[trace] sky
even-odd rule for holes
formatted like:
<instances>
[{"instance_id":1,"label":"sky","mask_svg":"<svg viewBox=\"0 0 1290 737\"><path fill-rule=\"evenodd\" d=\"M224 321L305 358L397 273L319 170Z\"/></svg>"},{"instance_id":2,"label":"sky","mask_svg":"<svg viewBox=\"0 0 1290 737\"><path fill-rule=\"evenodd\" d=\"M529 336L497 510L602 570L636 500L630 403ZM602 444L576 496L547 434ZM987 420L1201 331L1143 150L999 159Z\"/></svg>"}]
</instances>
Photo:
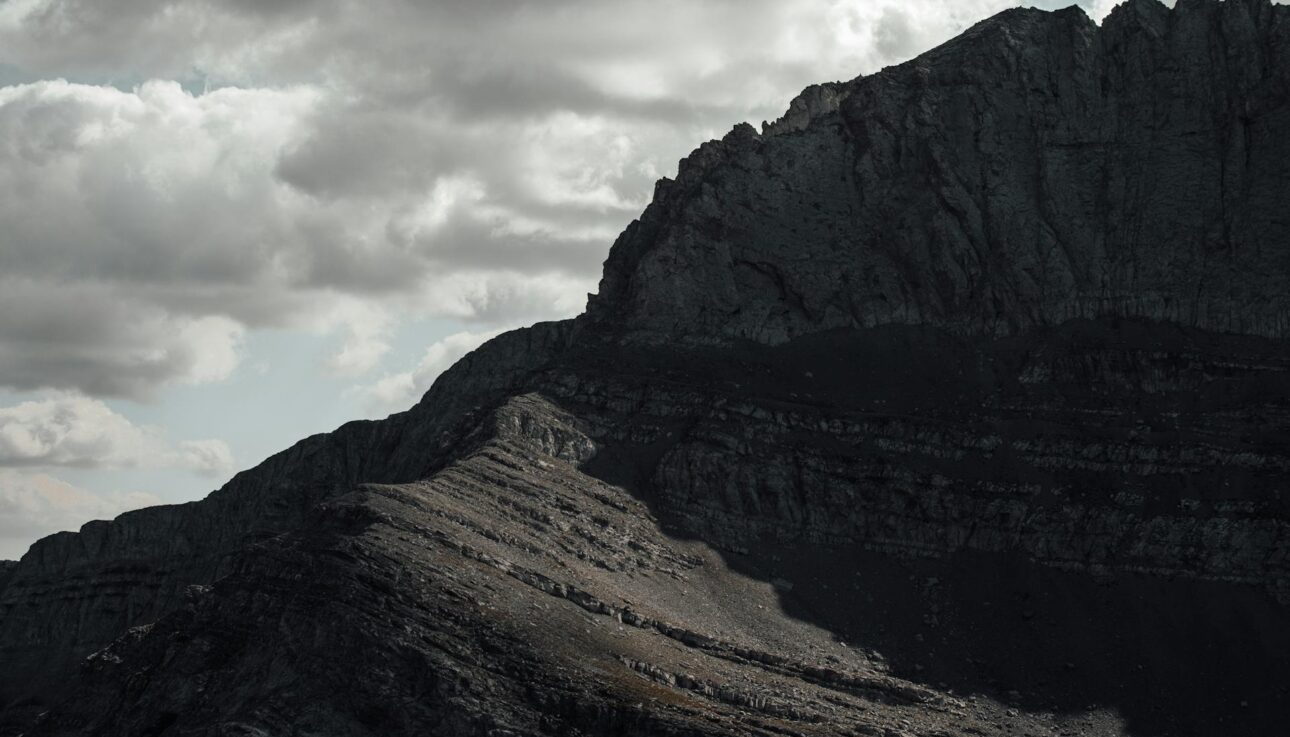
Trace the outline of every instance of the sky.
<instances>
[{"instance_id":1,"label":"sky","mask_svg":"<svg viewBox=\"0 0 1290 737\"><path fill-rule=\"evenodd\" d=\"M868 74L927 50L991 14L1020 3L1062 8L1071 2L1014 3L1007 0L174 0L0 0L0 558L17 558L40 536L143 505L194 500L298 439L361 417L380 417L412 406L441 370L498 331L580 313L615 235L644 209L656 179L674 174L679 157L738 123L775 119L803 86ZM1082 7L1100 21L1112 3L1089 0Z\"/></svg>"}]
</instances>

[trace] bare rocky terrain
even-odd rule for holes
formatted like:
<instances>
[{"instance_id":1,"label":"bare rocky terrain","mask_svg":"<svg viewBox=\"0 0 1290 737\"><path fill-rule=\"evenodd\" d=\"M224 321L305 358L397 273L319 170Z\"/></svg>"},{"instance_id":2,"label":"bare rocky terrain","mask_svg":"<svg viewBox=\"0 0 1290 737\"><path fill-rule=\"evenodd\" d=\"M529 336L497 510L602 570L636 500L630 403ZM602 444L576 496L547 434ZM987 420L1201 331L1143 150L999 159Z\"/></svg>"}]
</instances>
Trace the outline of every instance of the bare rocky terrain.
<instances>
[{"instance_id":1,"label":"bare rocky terrain","mask_svg":"<svg viewBox=\"0 0 1290 737\"><path fill-rule=\"evenodd\" d=\"M854 81L812 86L760 132L745 124L696 150L614 245L584 316L501 335L459 362L409 411L304 440L197 503L145 509L47 538L0 571L0 734L49 735L919 735L1275 735L1290 725L1290 29L1290 9L1261 0L1130 0L1098 27L1080 11L1008 10L912 61Z\"/></svg>"}]
</instances>

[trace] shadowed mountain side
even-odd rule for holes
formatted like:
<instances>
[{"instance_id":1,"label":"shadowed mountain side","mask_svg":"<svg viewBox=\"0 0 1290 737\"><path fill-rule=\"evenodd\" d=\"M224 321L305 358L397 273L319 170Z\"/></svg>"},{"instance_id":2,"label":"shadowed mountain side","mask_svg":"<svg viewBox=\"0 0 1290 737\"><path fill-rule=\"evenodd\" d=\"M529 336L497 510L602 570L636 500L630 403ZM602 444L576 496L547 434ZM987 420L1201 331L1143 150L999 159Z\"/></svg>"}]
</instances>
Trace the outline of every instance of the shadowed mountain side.
<instances>
[{"instance_id":1,"label":"shadowed mountain side","mask_svg":"<svg viewBox=\"0 0 1290 737\"><path fill-rule=\"evenodd\" d=\"M447 734L889 734L1161 734L1268 734L1284 721L1290 639L1285 610L1255 587L1108 571L1096 577L1037 565L1015 551L912 558L867 550L863 544L789 542L804 532L785 528L740 551L710 534L708 545L685 533L692 516L662 521L633 495L577 470L599 451L580 420L534 394L510 400L478 429L487 442L422 483L369 487L324 504L295 532L252 546L234 572L211 587L190 588L184 608L89 659L76 704L44 722L34 734L284 734L403 734L428 729ZM619 458L635 448L604 449Z\"/></svg>"},{"instance_id":2,"label":"shadowed mountain side","mask_svg":"<svg viewBox=\"0 0 1290 737\"><path fill-rule=\"evenodd\" d=\"M1181 0L1173 11L1151 0L1131 0L1098 28L1078 11L1009 10L913 61L852 82L811 87L760 134L745 125L697 150L614 245L587 315L498 337L446 372L413 410L306 440L196 504L142 511L44 540L0 575L1 688L11 732L66 735L541 734L1195 735L1276 733L1286 723L1290 610L1290 344L1286 340L1290 263L1288 141L1290 14L1264 0Z\"/></svg>"}]
</instances>

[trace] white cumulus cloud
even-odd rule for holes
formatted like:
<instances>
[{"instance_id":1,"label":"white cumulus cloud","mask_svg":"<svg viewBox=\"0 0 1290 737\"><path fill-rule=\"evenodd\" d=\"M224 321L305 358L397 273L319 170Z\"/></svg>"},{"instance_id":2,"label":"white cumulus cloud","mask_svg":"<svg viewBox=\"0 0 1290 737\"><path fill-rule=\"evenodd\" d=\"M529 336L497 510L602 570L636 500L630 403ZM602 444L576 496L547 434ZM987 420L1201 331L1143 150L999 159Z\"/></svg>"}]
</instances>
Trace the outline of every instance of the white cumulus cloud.
<instances>
[{"instance_id":1,"label":"white cumulus cloud","mask_svg":"<svg viewBox=\"0 0 1290 737\"><path fill-rule=\"evenodd\" d=\"M45 473L0 469L0 559L17 559L26 551L32 540L60 531L75 530L90 519L108 519L126 511L157 504L159 499L149 494L136 492L107 494L94 494L78 488Z\"/></svg>"},{"instance_id":2,"label":"white cumulus cloud","mask_svg":"<svg viewBox=\"0 0 1290 737\"><path fill-rule=\"evenodd\" d=\"M42 399L0 408L0 467L22 467L45 468L65 467L114 469L125 468L178 468L209 476L223 476L233 468L232 453L225 442L212 439L172 443L157 429L135 425L99 400L71 394L57 394Z\"/></svg>"},{"instance_id":3,"label":"white cumulus cloud","mask_svg":"<svg viewBox=\"0 0 1290 737\"><path fill-rule=\"evenodd\" d=\"M368 399L369 409L375 416L406 409L417 401L441 373L462 357L504 330L494 330L483 332L458 332L433 343L426 351L416 366L407 371L389 374L370 385L361 389Z\"/></svg>"}]
</instances>

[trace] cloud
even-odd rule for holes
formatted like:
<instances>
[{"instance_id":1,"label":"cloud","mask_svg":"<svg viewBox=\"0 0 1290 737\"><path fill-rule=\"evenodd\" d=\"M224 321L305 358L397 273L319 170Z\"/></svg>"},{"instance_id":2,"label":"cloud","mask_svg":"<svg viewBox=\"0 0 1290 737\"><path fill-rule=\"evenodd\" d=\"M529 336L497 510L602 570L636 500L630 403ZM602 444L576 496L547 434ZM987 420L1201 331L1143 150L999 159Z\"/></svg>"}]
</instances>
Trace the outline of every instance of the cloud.
<instances>
[{"instance_id":1,"label":"cloud","mask_svg":"<svg viewBox=\"0 0 1290 737\"><path fill-rule=\"evenodd\" d=\"M176 450L162 455L162 459L168 455L174 459L175 465L192 471L200 475L211 477L220 477L229 474L234 467L234 459L230 448L224 441L215 439L181 441Z\"/></svg>"},{"instance_id":2,"label":"cloud","mask_svg":"<svg viewBox=\"0 0 1290 737\"><path fill-rule=\"evenodd\" d=\"M327 369L333 376L352 377L366 373L377 366L390 347L387 341L391 330L391 318L388 313L368 303L351 299L338 301L331 313L319 321L319 328L325 330L332 325L341 324L344 337L342 348L327 361Z\"/></svg>"},{"instance_id":3,"label":"cloud","mask_svg":"<svg viewBox=\"0 0 1290 737\"><path fill-rule=\"evenodd\" d=\"M1092 0L1088 3L1080 3L1085 6L1089 16L1100 24L1104 21L1114 7L1123 3L1123 0ZM1170 8L1174 7L1176 0L1159 0L1162 4ZM1285 0L1272 0L1274 4L1285 4Z\"/></svg>"},{"instance_id":4,"label":"cloud","mask_svg":"<svg viewBox=\"0 0 1290 737\"><path fill-rule=\"evenodd\" d=\"M54 81L0 88L0 247L5 267L0 273L0 383L19 390L53 387L75 389L94 395L146 396L168 382L198 383L222 380L234 369L245 328L281 311L279 296L256 298L256 292L292 253L265 247L299 227L284 220L262 161L292 137L292 120L310 105L311 94L296 90L263 93L229 90L195 99L171 83L150 83L133 92Z\"/></svg>"},{"instance_id":5,"label":"cloud","mask_svg":"<svg viewBox=\"0 0 1290 737\"><path fill-rule=\"evenodd\" d=\"M157 504L158 498L142 493L91 494L45 473L34 473L0 468L0 559L17 559L25 552L32 540L60 531L78 529L86 520L111 518L125 511Z\"/></svg>"},{"instance_id":6,"label":"cloud","mask_svg":"<svg viewBox=\"0 0 1290 737\"><path fill-rule=\"evenodd\" d=\"M0 273L0 385L22 390L55 387L74 388L93 395L146 397L167 382L195 384L224 379L237 364L245 327L227 317L175 314L121 286L64 278L44 280Z\"/></svg>"},{"instance_id":7,"label":"cloud","mask_svg":"<svg viewBox=\"0 0 1290 737\"><path fill-rule=\"evenodd\" d=\"M408 371L388 374L369 386L359 389L368 399L369 410L375 417L405 409L414 404L440 374L465 355L505 330L493 330L484 332L473 332L465 331L450 335L432 344L415 367Z\"/></svg>"},{"instance_id":8,"label":"cloud","mask_svg":"<svg viewBox=\"0 0 1290 737\"><path fill-rule=\"evenodd\" d=\"M522 129L509 130L511 158L467 171L450 160L438 174L419 173L417 148L400 153L403 141L379 125L348 144L342 139L313 142L323 93L314 89L221 90L196 97L172 83L148 83L131 92L57 81L0 88L0 240L7 268L0 277L0 384L20 390L56 387L102 396L148 397L167 383L218 381L234 370L245 331L273 327L318 328L320 314L333 318L325 328L345 333L344 346L326 364L334 374L355 375L372 369L384 354L396 312L513 322L574 314L594 281L597 264L618 226L602 222L639 206L614 189L628 143L620 137L580 147L548 125L532 134L553 142L554 154L532 154ZM485 152L488 136L466 130L455 147ZM395 161L411 162L381 189L376 172ZM569 285L572 301L545 288L555 280ZM367 169L346 159L345 145L355 146ZM508 303L525 312L502 314L497 308ZM552 159L565 168L544 171Z\"/></svg>"},{"instance_id":9,"label":"cloud","mask_svg":"<svg viewBox=\"0 0 1290 737\"><path fill-rule=\"evenodd\" d=\"M114 469L127 468L178 468L209 476L227 475L233 467L232 454L227 444L219 440L189 441L171 445L158 430L135 425L99 400L68 394L58 394L46 398L0 409L0 467L54 468L63 467Z\"/></svg>"}]
</instances>

